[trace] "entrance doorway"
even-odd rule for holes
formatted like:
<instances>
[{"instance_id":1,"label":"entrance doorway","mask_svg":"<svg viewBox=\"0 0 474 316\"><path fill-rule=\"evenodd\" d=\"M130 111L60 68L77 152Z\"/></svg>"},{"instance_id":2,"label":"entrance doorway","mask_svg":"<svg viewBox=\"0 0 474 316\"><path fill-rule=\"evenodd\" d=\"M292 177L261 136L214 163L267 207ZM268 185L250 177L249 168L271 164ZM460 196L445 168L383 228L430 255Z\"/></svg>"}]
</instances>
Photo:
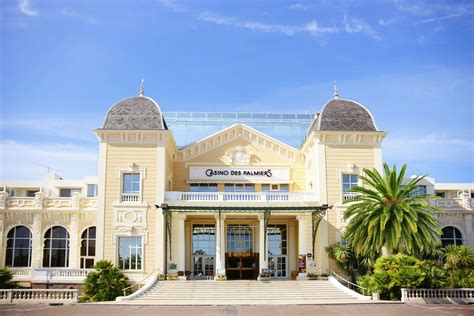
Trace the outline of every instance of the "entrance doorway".
<instances>
[{"instance_id":1,"label":"entrance doorway","mask_svg":"<svg viewBox=\"0 0 474 316\"><path fill-rule=\"evenodd\" d=\"M249 225L235 224L229 224L227 227L227 245L225 257L226 265L226 276L228 280L237 279L257 279L258 275L258 253L253 252L253 238L254 234L253 227Z\"/></svg>"},{"instance_id":2,"label":"entrance doorway","mask_svg":"<svg viewBox=\"0 0 474 316\"><path fill-rule=\"evenodd\" d=\"M288 244L287 224L275 224L273 225L268 225L267 231L268 249L268 265L272 278L287 278L288 276L287 270L288 254L287 250Z\"/></svg>"},{"instance_id":3,"label":"entrance doorway","mask_svg":"<svg viewBox=\"0 0 474 316\"><path fill-rule=\"evenodd\" d=\"M215 225L211 224L194 224L192 234L192 279L213 279L215 267L215 260L216 234Z\"/></svg>"}]
</instances>

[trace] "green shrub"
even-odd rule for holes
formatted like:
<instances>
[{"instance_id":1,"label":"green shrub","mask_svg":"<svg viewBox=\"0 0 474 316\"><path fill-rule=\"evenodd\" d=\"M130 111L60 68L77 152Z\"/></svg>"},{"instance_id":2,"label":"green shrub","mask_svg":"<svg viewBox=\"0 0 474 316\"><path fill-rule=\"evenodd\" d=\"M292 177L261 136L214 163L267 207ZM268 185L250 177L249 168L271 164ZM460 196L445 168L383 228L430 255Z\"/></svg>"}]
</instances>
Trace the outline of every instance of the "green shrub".
<instances>
[{"instance_id":1,"label":"green shrub","mask_svg":"<svg viewBox=\"0 0 474 316\"><path fill-rule=\"evenodd\" d=\"M447 274L447 281L449 287L458 288L470 288L474 287L474 250L468 247L460 245L459 246L453 245L448 245L444 250L444 268Z\"/></svg>"},{"instance_id":2,"label":"green shrub","mask_svg":"<svg viewBox=\"0 0 474 316\"><path fill-rule=\"evenodd\" d=\"M15 287L14 283L11 283L11 280L13 276L12 272L5 267L6 268L0 268L0 288L3 289L9 289Z\"/></svg>"},{"instance_id":3,"label":"green shrub","mask_svg":"<svg viewBox=\"0 0 474 316\"><path fill-rule=\"evenodd\" d=\"M401 288L416 288L425 287L436 288L445 286L447 278L445 272L435 262L429 261L422 261L410 256L398 254L393 256L378 258L375 264L373 274L364 276L358 278L358 283L363 287L368 289L367 292L380 293L381 299L392 299L390 300L401 299Z\"/></svg>"},{"instance_id":4,"label":"green shrub","mask_svg":"<svg viewBox=\"0 0 474 316\"><path fill-rule=\"evenodd\" d=\"M110 261L103 260L96 263L97 264L93 267L98 271L89 273L84 284L84 292L85 298L89 301L110 301L115 300L116 297L123 295L123 290L128 284L128 280L121 270L114 266Z\"/></svg>"}]
</instances>

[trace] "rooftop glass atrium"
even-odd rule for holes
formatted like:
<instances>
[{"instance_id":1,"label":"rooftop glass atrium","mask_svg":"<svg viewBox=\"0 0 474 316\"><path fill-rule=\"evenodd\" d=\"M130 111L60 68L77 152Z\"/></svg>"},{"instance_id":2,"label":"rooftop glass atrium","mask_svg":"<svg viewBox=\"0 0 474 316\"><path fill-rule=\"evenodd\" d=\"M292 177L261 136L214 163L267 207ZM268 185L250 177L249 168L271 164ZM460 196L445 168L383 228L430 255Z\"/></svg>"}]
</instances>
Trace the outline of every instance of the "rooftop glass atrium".
<instances>
[{"instance_id":1,"label":"rooftop glass atrium","mask_svg":"<svg viewBox=\"0 0 474 316\"><path fill-rule=\"evenodd\" d=\"M183 146L194 142L229 126L239 123L245 124L281 141L293 147L299 148L304 140L309 127L313 120L315 114L305 113L269 113L247 112L164 112L163 115L169 128L172 132L179 147Z\"/></svg>"}]
</instances>

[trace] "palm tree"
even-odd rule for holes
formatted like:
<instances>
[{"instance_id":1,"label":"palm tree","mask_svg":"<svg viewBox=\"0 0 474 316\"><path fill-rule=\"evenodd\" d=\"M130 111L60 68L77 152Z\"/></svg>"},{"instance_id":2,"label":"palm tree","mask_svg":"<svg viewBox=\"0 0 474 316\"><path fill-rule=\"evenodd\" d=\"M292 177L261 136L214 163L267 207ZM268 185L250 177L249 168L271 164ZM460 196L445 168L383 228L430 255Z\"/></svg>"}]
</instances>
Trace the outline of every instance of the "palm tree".
<instances>
[{"instance_id":1,"label":"palm tree","mask_svg":"<svg viewBox=\"0 0 474 316\"><path fill-rule=\"evenodd\" d=\"M329 258L333 259L336 263L339 269L344 270L350 276L353 283L355 283L357 275L365 274L366 271L372 268L375 261L374 257L364 256L360 256L355 254L350 244L348 243L337 242L325 248Z\"/></svg>"},{"instance_id":2,"label":"palm tree","mask_svg":"<svg viewBox=\"0 0 474 316\"><path fill-rule=\"evenodd\" d=\"M350 242L357 255L377 254L384 250L389 254L396 252L403 252L414 255L420 255L427 252L440 243L441 231L438 227L438 222L431 211L439 211L437 207L429 205L427 198L435 198L435 196L421 193L417 184L425 177L420 175L405 182L406 164L398 173L395 165L392 170L388 165L384 164L385 177L376 170L363 169L365 176L361 176L364 185L352 187L351 191L360 194L344 203L350 203L344 214L344 219L350 221L344 233L344 238Z\"/></svg>"}]
</instances>

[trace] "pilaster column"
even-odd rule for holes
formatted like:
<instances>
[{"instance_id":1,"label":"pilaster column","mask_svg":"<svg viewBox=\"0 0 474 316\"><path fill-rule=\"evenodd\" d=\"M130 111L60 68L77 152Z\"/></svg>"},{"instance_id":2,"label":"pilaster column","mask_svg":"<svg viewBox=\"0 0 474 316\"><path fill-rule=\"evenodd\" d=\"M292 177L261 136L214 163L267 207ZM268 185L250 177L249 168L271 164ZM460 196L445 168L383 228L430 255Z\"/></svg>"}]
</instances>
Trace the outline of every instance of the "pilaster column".
<instances>
[{"instance_id":1,"label":"pilaster column","mask_svg":"<svg viewBox=\"0 0 474 316\"><path fill-rule=\"evenodd\" d=\"M4 233L4 215L0 213L0 245L2 245L2 247L0 249L0 265L4 265L3 264L5 261L4 254L5 256L5 250L4 237L3 239ZM8 232L7 233L8 235Z\"/></svg>"},{"instance_id":2,"label":"pilaster column","mask_svg":"<svg viewBox=\"0 0 474 316\"><path fill-rule=\"evenodd\" d=\"M177 266L177 270L180 271L185 271L185 226L186 215L184 214L178 214L178 251Z\"/></svg>"},{"instance_id":3,"label":"pilaster column","mask_svg":"<svg viewBox=\"0 0 474 316\"><path fill-rule=\"evenodd\" d=\"M41 210L43 209L43 205L44 193L42 192L36 192L35 195L35 207L37 210Z\"/></svg>"},{"instance_id":4,"label":"pilaster column","mask_svg":"<svg viewBox=\"0 0 474 316\"><path fill-rule=\"evenodd\" d=\"M216 276L222 270L224 275L225 273L225 240L224 236L225 226L225 215L220 214L220 219L218 214L215 216L216 220L216 255L215 253L216 259Z\"/></svg>"},{"instance_id":5,"label":"pilaster column","mask_svg":"<svg viewBox=\"0 0 474 316\"><path fill-rule=\"evenodd\" d=\"M42 243L42 221L41 214L34 214L33 223L32 245L31 264L31 268L33 269L42 267L42 262L41 262L43 246Z\"/></svg>"},{"instance_id":6,"label":"pilaster column","mask_svg":"<svg viewBox=\"0 0 474 316\"><path fill-rule=\"evenodd\" d=\"M268 269L268 250L267 252L268 243L266 242L267 238L266 234L265 233L265 219L263 214L260 214L259 217L259 266L260 272L264 269Z\"/></svg>"},{"instance_id":7,"label":"pilaster column","mask_svg":"<svg viewBox=\"0 0 474 316\"><path fill-rule=\"evenodd\" d=\"M7 208L7 204L8 194L7 192L0 192L0 209L5 209Z\"/></svg>"},{"instance_id":8,"label":"pilaster column","mask_svg":"<svg viewBox=\"0 0 474 316\"><path fill-rule=\"evenodd\" d=\"M72 209L77 210L79 210L80 206L80 201L81 197L79 192L75 192L73 193L72 194L71 201L71 205Z\"/></svg>"},{"instance_id":9,"label":"pilaster column","mask_svg":"<svg viewBox=\"0 0 474 316\"><path fill-rule=\"evenodd\" d=\"M308 251L308 242L307 244L308 238L308 233L307 224L310 219L308 215L299 215L298 217L297 215L298 223L298 256L301 255L305 255L305 258ZM306 275L306 273L299 272L298 277L299 278L304 278ZM299 270L299 265L298 268ZM307 266L306 269L308 268Z\"/></svg>"},{"instance_id":10,"label":"pilaster column","mask_svg":"<svg viewBox=\"0 0 474 316\"><path fill-rule=\"evenodd\" d=\"M70 246L69 263L68 267L73 268L78 268L80 267L79 262L79 255L80 251L78 241L78 216L74 213L72 216L71 214L70 233Z\"/></svg>"}]
</instances>

